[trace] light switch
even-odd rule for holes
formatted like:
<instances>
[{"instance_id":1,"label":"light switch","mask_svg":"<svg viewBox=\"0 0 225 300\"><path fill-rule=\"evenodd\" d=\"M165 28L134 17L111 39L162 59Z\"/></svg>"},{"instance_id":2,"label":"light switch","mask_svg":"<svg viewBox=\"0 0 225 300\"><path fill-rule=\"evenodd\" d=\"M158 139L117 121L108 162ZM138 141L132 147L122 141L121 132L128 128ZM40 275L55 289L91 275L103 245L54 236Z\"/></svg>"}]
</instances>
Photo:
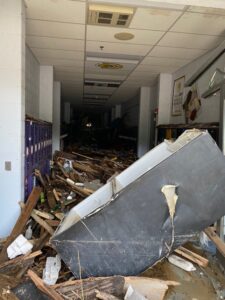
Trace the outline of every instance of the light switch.
<instances>
[{"instance_id":1,"label":"light switch","mask_svg":"<svg viewBox=\"0 0 225 300\"><path fill-rule=\"evenodd\" d=\"M12 167L11 169L11 161L5 161L5 170L7 171L11 171Z\"/></svg>"}]
</instances>

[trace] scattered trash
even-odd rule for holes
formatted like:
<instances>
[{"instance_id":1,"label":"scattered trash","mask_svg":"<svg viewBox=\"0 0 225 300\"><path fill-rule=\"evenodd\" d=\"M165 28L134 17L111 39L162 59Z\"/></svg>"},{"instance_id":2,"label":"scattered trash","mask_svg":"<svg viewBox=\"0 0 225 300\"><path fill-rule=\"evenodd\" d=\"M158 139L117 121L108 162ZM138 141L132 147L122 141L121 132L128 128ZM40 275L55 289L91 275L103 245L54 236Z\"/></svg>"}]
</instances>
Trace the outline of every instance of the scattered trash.
<instances>
[{"instance_id":1,"label":"scattered trash","mask_svg":"<svg viewBox=\"0 0 225 300\"><path fill-rule=\"evenodd\" d=\"M61 268L61 260L59 255L54 256L56 257L47 257L46 263L45 267L43 271L43 279L44 283L48 284L49 285L54 285L57 281L59 274L59 272Z\"/></svg>"},{"instance_id":2,"label":"scattered trash","mask_svg":"<svg viewBox=\"0 0 225 300\"><path fill-rule=\"evenodd\" d=\"M129 285L125 296L124 299L125 300L146 300L147 298L142 295L138 292L130 285Z\"/></svg>"},{"instance_id":3,"label":"scattered trash","mask_svg":"<svg viewBox=\"0 0 225 300\"><path fill-rule=\"evenodd\" d=\"M193 271L197 270L196 269L192 263L178 256L173 254L168 257L168 261L172 264L184 270L189 272Z\"/></svg>"},{"instance_id":4,"label":"scattered trash","mask_svg":"<svg viewBox=\"0 0 225 300\"><path fill-rule=\"evenodd\" d=\"M27 254L33 247L33 246L21 233L14 241L14 242L9 245L7 249L7 252L9 259L12 259L18 256L23 254Z\"/></svg>"}]
</instances>

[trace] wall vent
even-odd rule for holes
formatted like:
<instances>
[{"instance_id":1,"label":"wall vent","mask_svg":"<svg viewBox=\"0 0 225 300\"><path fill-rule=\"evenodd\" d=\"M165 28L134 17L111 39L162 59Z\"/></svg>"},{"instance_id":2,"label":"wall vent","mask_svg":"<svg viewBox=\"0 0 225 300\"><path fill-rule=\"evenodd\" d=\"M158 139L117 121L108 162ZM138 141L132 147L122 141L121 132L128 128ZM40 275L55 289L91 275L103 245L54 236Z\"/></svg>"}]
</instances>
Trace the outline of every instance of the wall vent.
<instances>
[{"instance_id":1,"label":"wall vent","mask_svg":"<svg viewBox=\"0 0 225 300\"><path fill-rule=\"evenodd\" d=\"M113 26L116 27L124 27L124 28L128 27L131 21L132 17L134 13L134 9L133 8L125 7L100 5L94 4L89 4L88 24L93 25Z\"/></svg>"}]
</instances>

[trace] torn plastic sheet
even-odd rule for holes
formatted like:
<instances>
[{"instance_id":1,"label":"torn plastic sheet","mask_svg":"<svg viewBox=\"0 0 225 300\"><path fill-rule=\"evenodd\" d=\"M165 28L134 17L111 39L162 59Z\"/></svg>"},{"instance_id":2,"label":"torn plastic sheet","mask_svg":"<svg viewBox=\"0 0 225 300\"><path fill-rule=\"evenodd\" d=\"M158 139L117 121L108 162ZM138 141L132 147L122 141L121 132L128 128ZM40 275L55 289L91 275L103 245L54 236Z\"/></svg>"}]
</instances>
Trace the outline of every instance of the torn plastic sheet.
<instances>
[{"instance_id":1,"label":"torn plastic sheet","mask_svg":"<svg viewBox=\"0 0 225 300\"><path fill-rule=\"evenodd\" d=\"M225 158L211 137L207 132L199 132L195 134L188 133L188 140L183 135L184 144L171 151L165 142L156 147L120 174L114 178L114 186L109 182L71 210L60 226L51 240L61 257L76 277L80 277L122 275L137 275L164 258L169 256L172 251L187 241L196 234L217 220L225 214L225 203L224 199L225 187ZM170 203L162 191L164 186L174 186L176 202Z\"/></svg>"}]
</instances>

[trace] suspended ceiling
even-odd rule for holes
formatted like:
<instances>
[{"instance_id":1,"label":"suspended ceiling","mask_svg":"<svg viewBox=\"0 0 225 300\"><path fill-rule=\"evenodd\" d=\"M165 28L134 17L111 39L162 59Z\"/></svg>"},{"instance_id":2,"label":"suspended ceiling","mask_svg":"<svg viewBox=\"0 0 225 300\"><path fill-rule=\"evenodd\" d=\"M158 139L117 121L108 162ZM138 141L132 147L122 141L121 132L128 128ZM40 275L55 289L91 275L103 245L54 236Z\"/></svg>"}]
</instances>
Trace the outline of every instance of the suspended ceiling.
<instances>
[{"instance_id":1,"label":"suspended ceiling","mask_svg":"<svg viewBox=\"0 0 225 300\"><path fill-rule=\"evenodd\" d=\"M105 95L105 103L102 99L101 103L110 104L123 102L133 97L137 92L140 86L150 86L154 84L159 73L164 72L173 72L220 44L225 39L225 10L208 8L166 4L165 6L155 4L151 6L151 2L146 0L142 3L148 2L148 7L134 5L134 14L128 28L112 27L93 25L87 25L88 4L96 1L53 0L26 0L26 41L41 65L54 65L55 80L61 81L63 101L68 101L76 105L88 105ZM121 82L119 87L111 87L91 85L84 85L85 81ZM117 62L124 67L116 69L99 69L101 62ZM130 33L135 37L129 41L116 39L115 34L122 32ZM143 1L135 1L141 3Z\"/></svg>"}]
</instances>

